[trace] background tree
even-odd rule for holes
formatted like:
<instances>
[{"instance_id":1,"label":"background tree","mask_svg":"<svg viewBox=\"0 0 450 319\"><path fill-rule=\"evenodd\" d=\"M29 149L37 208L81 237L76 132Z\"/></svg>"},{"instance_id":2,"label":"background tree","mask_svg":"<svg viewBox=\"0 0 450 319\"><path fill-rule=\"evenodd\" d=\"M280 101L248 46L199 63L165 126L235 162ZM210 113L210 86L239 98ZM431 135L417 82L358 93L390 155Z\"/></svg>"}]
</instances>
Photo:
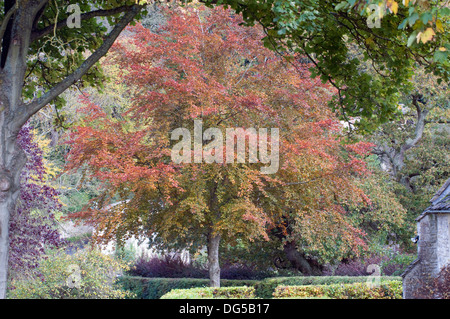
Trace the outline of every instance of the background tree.
<instances>
[{"instance_id":1,"label":"background tree","mask_svg":"<svg viewBox=\"0 0 450 319\"><path fill-rule=\"evenodd\" d=\"M291 66L261 44L262 32L257 28L242 28L240 16L218 8L208 11L200 7L171 14L167 25L156 34L139 25L129 29L130 35L115 45L109 63L121 64L122 76L134 99L128 110L115 117L85 98L83 112L87 118L71 134L71 149L68 159L68 169L86 168L87 173L103 182L105 192L83 211L71 216L85 219L95 225L103 239L123 239L134 234L145 234L150 238L156 236L166 247L184 247L195 251L207 245L211 285L219 285L220 271L218 259L220 242L231 243L269 237L267 231L275 228L285 239L282 244L291 253L304 273L315 272L303 255L308 251L326 259L331 251L336 255L358 250L364 246L364 233L355 227L346 215L343 204L369 201L353 179L366 171L362 158L371 148L370 144L360 143L346 145L341 135L342 127L326 105L333 89L317 80L311 80L307 67L298 62ZM282 136L280 146L280 169L276 175L261 174L261 163L240 163L228 164L208 163L176 164L170 159L171 149L170 133L176 128L183 127L192 130L194 119L202 120L204 129L215 127L224 133L227 127L279 128ZM216 141L204 142L204 151Z\"/></svg>"},{"instance_id":2,"label":"background tree","mask_svg":"<svg viewBox=\"0 0 450 319\"><path fill-rule=\"evenodd\" d=\"M448 83L438 84L436 78L424 72L422 68L417 68L411 80L411 89L402 99L402 113L393 121L382 125L367 138L377 145L373 150L380 160L380 168L389 173L391 179L394 183L395 194L402 205L408 212L407 222L404 228L396 232L404 243L408 243L415 231L416 225L415 219L429 204L429 200L448 178L450 170L449 165L449 129L450 102L448 94Z\"/></svg>"},{"instance_id":3,"label":"background tree","mask_svg":"<svg viewBox=\"0 0 450 319\"><path fill-rule=\"evenodd\" d=\"M361 129L370 130L392 118L397 112L397 106L402 94L416 64L445 81L449 78L449 45L448 19L450 12L448 1L421 0L413 1L376 0L366 1L329 1L325 0L309 1L296 0L287 2L279 0L257 1L213 0L204 2L208 4L226 4L242 15L247 25L259 24L263 26L266 35L264 39L265 45L288 56L294 52L306 56L314 65L312 73L335 87L338 91L330 106L336 110L342 120L351 121L355 116L361 119L355 124ZM355 46L362 51L362 59L351 56L350 51ZM361 69L361 65L366 62L370 65L370 73Z\"/></svg>"}]
</instances>

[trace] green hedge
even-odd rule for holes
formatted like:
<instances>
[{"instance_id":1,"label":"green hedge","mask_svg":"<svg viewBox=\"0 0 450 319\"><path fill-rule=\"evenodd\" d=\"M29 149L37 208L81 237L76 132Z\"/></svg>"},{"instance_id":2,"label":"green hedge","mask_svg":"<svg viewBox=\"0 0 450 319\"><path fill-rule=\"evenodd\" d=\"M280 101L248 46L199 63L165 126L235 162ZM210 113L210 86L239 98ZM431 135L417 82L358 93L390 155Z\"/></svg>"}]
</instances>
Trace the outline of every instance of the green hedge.
<instances>
[{"instance_id":1,"label":"green hedge","mask_svg":"<svg viewBox=\"0 0 450 319\"><path fill-rule=\"evenodd\" d=\"M267 278L261 281L253 280L221 280L221 287L244 286L255 287L255 296L259 298L272 298L274 292L277 286L288 286L319 285L344 284L361 282L365 283L368 279L367 276L307 276L303 277L277 277ZM132 292L136 295L138 299L158 299L173 289L185 289L207 287L209 286L209 279L170 278L151 278L124 276L119 279L119 283L124 289ZM380 282L396 280L401 280L401 277L381 276Z\"/></svg>"},{"instance_id":2,"label":"green hedge","mask_svg":"<svg viewBox=\"0 0 450 319\"><path fill-rule=\"evenodd\" d=\"M127 276L119 277L118 283L122 288L122 289L130 291L135 294L137 299L159 299L165 294L174 289L204 288L209 286L209 279L178 278L151 278ZM221 280L221 287L247 286L251 287L255 286L258 281L254 280Z\"/></svg>"},{"instance_id":3,"label":"green hedge","mask_svg":"<svg viewBox=\"0 0 450 319\"><path fill-rule=\"evenodd\" d=\"M267 278L263 280L258 282L255 287L256 291L255 293L257 297L262 298L272 298L274 292L277 286L292 286L315 285L347 284L356 283L365 283L371 277L365 276L304 276L302 277L298 276L296 277L277 277ZM380 282L383 282L395 280L401 280L401 277L385 276L380 276Z\"/></svg>"},{"instance_id":4,"label":"green hedge","mask_svg":"<svg viewBox=\"0 0 450 319\"><path fill-rule=\"evenodd\" d=\"M255 298L255 287L250 287L245 286L241 287L224 287L216 288L210 287L202 288L180 289L175 289L162 296L161 299L227 299L251 299Z\"/></svg>"},{"instance_id":5,"label":"green hedge","mask_svg":"<svg viewBox=\"0 0 450 319\"><path fill-rule=\"evenodd\" d=\"M314 285L292 286L278 286L273 293L273 298L314 298L323 297L335 299L402 299L402 281L395 280L393 281L385 281L376 286L371 287L364 282L349 284Z\"/></svg>"}]
</instances>

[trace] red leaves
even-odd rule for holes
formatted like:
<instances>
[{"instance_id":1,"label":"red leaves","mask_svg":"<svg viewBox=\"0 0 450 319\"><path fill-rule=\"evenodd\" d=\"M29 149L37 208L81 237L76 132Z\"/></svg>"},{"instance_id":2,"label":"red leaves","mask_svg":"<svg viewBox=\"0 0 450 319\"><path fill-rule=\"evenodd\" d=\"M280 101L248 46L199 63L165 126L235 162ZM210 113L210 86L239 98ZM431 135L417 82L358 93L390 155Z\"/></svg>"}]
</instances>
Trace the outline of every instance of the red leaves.
<instances>
[{"instance_id":1,"label":"red leaves","mask_svg":"<svg viewBox=\"0 0 450 319\"><path fill-rule=\"evenodd\" d=\"M372 146L363 142L342 146L342 126L327 106L332 90L321 82L309 78L308 66L300 64L291 65L264 47L260 41L263 35L260 29L239 26L240 18L220 8L209 11L180 14L169 13L168 23L160 33L153 33L139 25L128 28L131 35L116 43L107 64L120 63L120 83L133 95L127 110L121 114L122 119L115 119L100 107L84 98L84 121L72 133L70 141L69 168L76 169L87 165L92 176L104 182L106 190L99 207L118 195L130 201L123 205L128 210L115 210L109 213L101 209L89 216L98 226L108 228L110 235L118 228L136 229L137 225L144 225L169 240L182 241L206 231L218 231L231 241L239 237L249 239L267 236L267 225L276 223L279 218L294 212L304 243L325 250L331 243L320 245L332 233L339 237L352 249L363 244L363 234L351 224L344 212L343 205L348 202L365 200L363 194L352 182L355 173L365 173L363 158ZM279 128L281 136L279 173L268 176L260 173L261 163L213 164L200 163L176 165L170 160L171 141L170 132L176 128L192 129L194 119L201 119L205 126L224 130L233 127Z\"/></svg>"}]
</instances>

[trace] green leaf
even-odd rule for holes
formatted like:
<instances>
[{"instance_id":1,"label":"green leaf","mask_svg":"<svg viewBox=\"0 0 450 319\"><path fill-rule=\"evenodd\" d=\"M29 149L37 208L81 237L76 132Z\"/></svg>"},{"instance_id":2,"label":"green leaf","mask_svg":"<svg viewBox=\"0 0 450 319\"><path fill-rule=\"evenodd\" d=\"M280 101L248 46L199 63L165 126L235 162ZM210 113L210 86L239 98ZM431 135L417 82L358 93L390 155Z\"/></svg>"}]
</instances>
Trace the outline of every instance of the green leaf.
<instances>
[{"instance_id":1,"label":"green leaf","mask_svg":"<svg viewBox=\"0 0 450 319\"><path fill-rule=\"evenodd\" d=\"M419 18L419 14L416 12L415 12L408 18L409 26L413 26L415 23Z\"/></svg>"},{"instance_id":2,"label":"green leaf","mask_svg":"<svg viewBox=\"0 0 450 319\"><path fill-rule=\"evenodd\" d=\"M344 8L348 5L347 1L344 1L340 2L340 3L336 5L335 10L338 11L343 8Z\"/></svg>"},{"instance_id":3,"label":"green leaf","mask_svg":"<svg viewBox=\"0 0 450 319\"><path fill-rule=\"evenodd\" d=\"M434 54L434 56L433 57L435 62L444 63L446 60L448 56L448 51L441 51L437 50Z\"/></svg>"},{"instance_id":4,"label":"green leaf","mask_svg":"<svg viewBox=\"0 0 450 319\"><path fill-rule=\"evenodd\" d=\"M400 29L404 29L405 28L407 23L408 23L408 18L405 18L402 22L398 27L399 31Z\"/></svg>"},{"instance_id":5,"label":"green leaf","mask_svg":"<svg viewBox=\"0 0 450 319\"><path fill-rule=\"evenodd\" d=\"M420 18L425 25L426 23L427 25L428 21L432 20L433 16L432 16L431 12L424 12L426 13L422 14L421 18Z\"/></svg>"},{"instance_id":6,"label":"green leaf","mask_svg":"<svg viewBox=\"0 0 450 319\"><path fill-rule=\"evenodd\" d=\"M413 32L408 39L407 44L408 47L411 47L416 40L416 39L418 32L417 30Z\"/></svg>"}]
</instances>

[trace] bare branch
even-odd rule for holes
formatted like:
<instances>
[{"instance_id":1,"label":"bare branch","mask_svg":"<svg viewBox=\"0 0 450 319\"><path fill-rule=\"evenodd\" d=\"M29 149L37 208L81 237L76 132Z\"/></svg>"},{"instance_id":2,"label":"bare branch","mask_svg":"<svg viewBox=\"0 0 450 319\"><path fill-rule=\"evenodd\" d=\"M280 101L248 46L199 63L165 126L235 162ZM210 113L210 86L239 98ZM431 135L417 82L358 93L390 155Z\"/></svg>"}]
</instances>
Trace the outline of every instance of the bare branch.
<instances>
[{"instance_id":1,"label":"bare branch","mask_svg":"<svg viewBox=\"0 0 450 319\"><path fill-rule=\"evenodd\" d=\"M122 6L116 8L104 10L97 10L85 13L80 16L81 21L90 19L96 17L103 17L110 16L124 12L130 9L130 6ZM56 29L60 29L67 26L67 19L62 20L56 23L57 24L50 25L42 29L34 30L31 35L30 41L33 42L37 40L42 37L51 33Z\"/></svg>"},{"instance_id":2,"label":"bare branch","mask_svg":"<svg viewBox=\"0 0 450 319\"><path fill-rule=\"evenodd\" d=\"M18 10L18 6L19 2L16 2L16 5L11 8L6 14L1 24L0 31L0 39L3 39L4 34L7 28L7 26L12 15Z\"/></svg>"},{"instance_id":3,"label":"bare branch","mask_svg":"<svg viewBox=\"0 0 450 319\"><path fill-rule=\"evenodd\" d=\"M143 7L140 5L132 5L126 13L104 40L101 46L84 61L79 68L69 75L62 81L55 85L40 98L33 101L28 104L21 105L19 112L14 124L14 128L18 130L22 127L30 117L62 93L87 73L89 69L103 57L109 50L124 28L130 23Z\"/></svg>"},{"instance_id":4,"label":"bare branch","mask_svg":"<svg viewBox=\"0 0 450 319\"><path fill-rule=\"evenodd\" d=\"M415 130L414 135L413 137L407 139L404 145L402 145L401 152L404 152L417 144L418 141L422 138L425 125L426 124L425 119L429 111L427 108L421 108L418 101L419 97L417 96L413 96L413 100L412 103L415 107L417 112L417 121Z\"/></svg>"}]
</instances>

